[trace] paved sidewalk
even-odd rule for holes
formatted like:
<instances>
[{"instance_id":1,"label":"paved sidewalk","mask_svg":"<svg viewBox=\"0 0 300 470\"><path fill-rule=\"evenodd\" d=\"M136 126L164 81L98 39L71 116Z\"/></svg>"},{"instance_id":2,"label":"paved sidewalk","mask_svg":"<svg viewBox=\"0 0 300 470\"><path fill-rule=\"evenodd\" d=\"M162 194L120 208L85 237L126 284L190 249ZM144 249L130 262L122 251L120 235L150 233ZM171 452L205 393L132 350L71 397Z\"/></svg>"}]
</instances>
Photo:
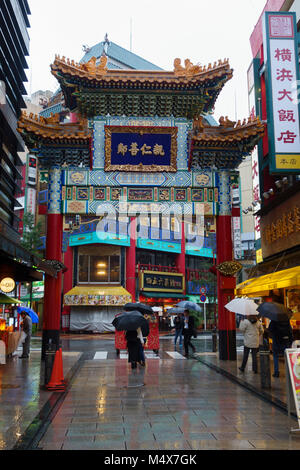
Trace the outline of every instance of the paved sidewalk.
<instances>
[{"instance_id":1,"label":"paved sidewalk","mask_svg":"<svg viewBox=\"0 0 300 470\"><path fill-rule=\"evenodd\" d=\"M271 388L263 388L261 382L259 353L258 356L258 373L254 374L252 370L252 364L251 357L249 357L245 371L241 372L239 368L242 362L243 352L238 350L237 355L237 361L224 361L220 360L217 353L200 353L196 354L196 359L238 384L244 387L258 396L277 406L283 410L287 411L287 404L285 366L284 357L279 358L279 362L280 378L273 378L272 375L274 371L272 354L270 354L270 366Z\"/></svg>"},{"instance_id":2,"label":"paved sidewalk","mask_svg":"<svg viewBox=\"0 0 300 470\"><path fill-rule=\"evenodd\" d=\"M161 359L149 359L146 367L134 375L125 359L110 359L115 356L112 352L107 360L87 360L82 352L63 351L64 376L69 380L69 387L64 394L48 392L41 387L43 383L43 369L41 365L40 338L34 338L30 360L22 360L15 357L0 367L0 450L17 448L66 449L79 449L83 448L106 449L189 449L206 448L243 449L265 448L300 449L300 440L289 436L290 427L297 427L297 420L288 421L287 414L281 411L286 409L286 390L283 358L280 362L281 375L279 379L272 378L272 389L267 391L261 389L259 373L254 375L251 370L251 357L244 374L238 370L243 352L238 348L238 361L220 361L217 354L201 352L200 343L196 341L198 353L195 359L172 359L165 354L167 350L171 351L172 341L166 338L161 341ZM88 337L78 335L73 337L72 345L81 343ZM92 337L92 344L96 341L98 350L101 341ZM113 340L105 336L110 342L113 351Z\"/></svg>"},{"instance_id":3,"label":"paved sidewalk","mask_svg":"<svg viewBox=\"0 0 300 470\"><path fill-rule=\"evenodd\" d=\"M43 389L44 381L44 365L41 365L41 353L40 349L34 350L36 340L32 339L32 345L33 347L29 359L20 359L16 356L8 358L5 365L0 365L0 450L12 449L16 444L24 439L24 432L26 435L26 439L30 439L40 425L45 422L56 404L60 394L54 394ZM76 365L81 354L76 352L63 352L63 366L65 378L72 374L72 370ZM18 355L21 355L22 351L18 351ZM30 430L27 434L26 430Z\"/></svg>"}]
</instances>

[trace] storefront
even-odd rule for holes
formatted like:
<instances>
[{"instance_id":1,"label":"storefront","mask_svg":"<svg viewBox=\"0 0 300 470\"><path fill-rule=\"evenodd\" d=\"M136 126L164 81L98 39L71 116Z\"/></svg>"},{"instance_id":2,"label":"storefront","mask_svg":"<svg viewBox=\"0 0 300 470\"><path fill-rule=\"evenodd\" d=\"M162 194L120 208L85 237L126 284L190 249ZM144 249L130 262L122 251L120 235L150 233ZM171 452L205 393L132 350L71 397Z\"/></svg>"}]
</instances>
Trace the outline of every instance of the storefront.
<instances>
[{"instance_id":1,"label":"storefront","mask_svg":"<svg viewBox=\"0 0 300 470\"><path fill-rule=\"evenodd\" d=\"M151 306L157 314L159 322L159 329L162 331L168 331L172 326L170 315L168 315L168 309L175 306L179 301L186 299L185 290L185 275L178 273L164 272L144 270L139 272L139 301L147 304Z\"/></svg>"},{"instance_id":2,"label":"storefront","mask_svg":"<svg viewBox=\"0 0 300 470\"><path fill-rule=\"evenodd\" d=\"M300 266L276 272L270 274L247 280L237 286L235 293L239 296L243 296L261 298L269 297L275 295L281 298L285 305L293 311L293 315L291 319L291 324L293 328L295 339L300 339Z\"/></svg>"},{"instance_id":3,"label":"storefront","mask_svg":"<svg viewBox=\"0 0 300 470\"><path fill-rule=\"evenodd\" d=\"M114 327L111 324L116 315L122 311L124 306L132 300L131 295L121 286L95 286L87 285L85 286L76 286L64 296L64 305L71 307L70 314L70 331L87 331L99 333L114 331Z\"/></svg>"}]
</instances>

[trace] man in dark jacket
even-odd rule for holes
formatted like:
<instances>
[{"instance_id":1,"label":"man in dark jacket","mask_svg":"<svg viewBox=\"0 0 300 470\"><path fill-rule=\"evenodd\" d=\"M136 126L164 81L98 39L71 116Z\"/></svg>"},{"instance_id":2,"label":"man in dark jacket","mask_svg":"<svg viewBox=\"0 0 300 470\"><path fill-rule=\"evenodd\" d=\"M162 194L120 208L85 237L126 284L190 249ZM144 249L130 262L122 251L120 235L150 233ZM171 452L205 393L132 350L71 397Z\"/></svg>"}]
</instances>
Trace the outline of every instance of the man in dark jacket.
<instances>
[{"instance_id":1,"label":"man in dark jacket","mask_svg":"<svg viewBox=\"0 0 300 470\"><path fill-rule=\"evenodd\" d=\"M194 353L197 350L191 342L191 339L194 334L195 330L195 322L194 317L190 315L188 310L184 310L184 325L183 330L184 342L185 354L184 354L187 359L189 358L189 345L192 349Z\"/></svg>"},{"instance_id":2,"label":"man in dark jacket","mask_svg":"<svg viewBox=\"0 0 300 470\"><path fill-rule=\"evenodd\" d=\"M285 321L271 321L268 328L268 332L271 334L272 340L272 347L274 367L274 372L273 377L279 377L279 355L284 353L284 349L291 347L293 340L293 334L291 326L289 320Z\"/></svg>"}]
</instances>

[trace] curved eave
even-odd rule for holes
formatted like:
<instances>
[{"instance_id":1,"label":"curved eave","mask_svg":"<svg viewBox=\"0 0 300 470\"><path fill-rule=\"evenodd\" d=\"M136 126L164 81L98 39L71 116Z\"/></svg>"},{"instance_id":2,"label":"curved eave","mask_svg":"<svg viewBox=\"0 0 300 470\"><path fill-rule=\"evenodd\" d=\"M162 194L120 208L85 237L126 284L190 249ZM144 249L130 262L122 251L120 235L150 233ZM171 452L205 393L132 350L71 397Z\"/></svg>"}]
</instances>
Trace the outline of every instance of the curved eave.
<instances>
[{"instance_id":1,"label":"curved eave","mask_svg":"<svg viewBox=\"0 0 300 470\"><path fill-rule=\"evenodd\" d=\"M177 115L190 117L211 110L214 106L219 94L226 82L232 78L233 71L226 60L213 67L201 68L202 73L190 74L184 71L181 76L174 72L157 71L117 70L104 70L92 73L82 67L72 66L65 61L56 59L51 67L53 75L57 78L63 92L66 104L71 110L79 109L84 115L88 114L80 102L85 101L88 93L93 97L94 102L104 100L115 100L116 95L127 95L131 97L143 95L147 100L156 96L171 97L182 99L182 108L177 110ZM201 98L204 102L195 110L188 110L187 97ZM155 108L149 115L160 115L159 110ZM126 106L119 112L126 115ZM98 111L91 106L90 114ZM140 114L142 110L142 106L140 110L135 111Z\"/></svg>"},{"instance_id":2,"label":"curved eave","mask_svg":"<svg viewBox=\"0 0 300 470\"><path fill-rule=\"evenodd\" d=\"M164 87L168 86L174 89L184 89L201 87L213 81L226 79L226 81L232 78L233 71L230 67L227 60L213 67L203 68L200 73L190 73L182 71L182 75L175 74L177 72L155 71L127 70L115 70L99 69L96 67L94 71L90 71L86 65L73 66L57 58L51 66L52 74L59 80L63 78L70 80L76 79L76 83L84 87L99 88L116 87L121 86L126 89L132 86L136 88L154 86L162 91Z\"/></svg>"}]
</instances>

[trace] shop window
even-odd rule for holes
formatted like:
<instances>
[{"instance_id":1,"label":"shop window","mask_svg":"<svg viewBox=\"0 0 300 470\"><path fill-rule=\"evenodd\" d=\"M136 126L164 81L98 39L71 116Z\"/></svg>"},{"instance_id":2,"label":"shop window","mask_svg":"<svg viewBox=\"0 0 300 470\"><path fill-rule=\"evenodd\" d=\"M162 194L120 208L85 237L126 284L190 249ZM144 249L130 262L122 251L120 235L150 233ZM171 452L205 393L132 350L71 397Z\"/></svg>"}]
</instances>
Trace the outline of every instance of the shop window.
<instances>
[{"instance_id":1,"label":"shop window","mask_svg":"<svg viewBox=\"0 0 300 470\"><path fill-rule=\"evenodd\" d=\"M79 248L78 259L78 283L91 283L95 284L110 283L120 283L120 264L121 260L119 247L106 246L96 244L98 245L88 245Z\"/></svg>"}]
</instances>

